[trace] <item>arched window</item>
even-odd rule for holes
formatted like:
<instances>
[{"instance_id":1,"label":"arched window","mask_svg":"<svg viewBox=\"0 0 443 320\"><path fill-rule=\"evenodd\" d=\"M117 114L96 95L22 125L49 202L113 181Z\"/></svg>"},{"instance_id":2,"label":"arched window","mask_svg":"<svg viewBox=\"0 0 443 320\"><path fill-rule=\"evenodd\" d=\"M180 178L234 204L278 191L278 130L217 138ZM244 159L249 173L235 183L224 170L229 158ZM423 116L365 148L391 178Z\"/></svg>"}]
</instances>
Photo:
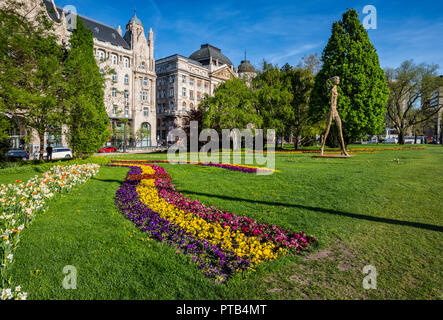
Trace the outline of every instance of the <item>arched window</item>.
<instances>
[{"instance_id":1,"label":"arched window","mask_svg":"<svg viewBox=\"0 0 443 320\"><path fill-rule=\"evenodd\" d=\"M112 61L112 63L116 65L118 64L118 56L114 54L111 55Z\"/></svg>"},{"instance_id":2,"label":"arched window","mask_svg":"<svg viewBox=\"0 0 443 320\"><path fill-rule=\"evenodd\" d=\"M98 53L99 60L102 60L102 62L105 58L105 52L103 50L99 50L97 51Z\"/></svg>"},{"instance_id":3,"label":"arched window","mask_svg":"<svg viewBox=\"0 0 443 320\"><path fill-rule=\"evenodd\" d=\"M190 105L191 110L193 107L194 109L194 106L192 102Z\"/></svg>"},{"instance_id":4,"label":"arched window","mask_svg":"<svg viewBox=\"0 0 443 320\"><path fill-rule=\"evenodd\" d=\"M141 64L141 69L143 69L144 71L145 67L145 63L143 60Z\"/></svg>"},{"instance_id":5,"label":"arched window","mask_svg":"<svg viewBox=\"0 0 443 320\"><path fill-rule=\"evenodd\" d=\"M144 86L147 86L148 85L148 81L147 77L145 77L143 82Z\"/></svg>"},{"instance_id":6,"label":"arched window","mask_svg":"<svg viewBox=\"0 0 443 320\"><path fill-rule=\"evenodd\" d=\"M125 74L124 78L124 82L125 84L129 84L129 78L128 74Z\"/></svg>"},{"instance_id":7,"label":"arched window","mask_svg":"<svg viewBox=\"0 0 443 320\"><path fill-rule=\"evenodd\" d=\"M143 122L138 133L138 137L140 142L140 146L143 147L147 147L151 146L151 125L147 122Z\"/></svg>"},{"instance_id":8,"label":"arched window","mask_svg":"<svg viewBox=\"0 0 443 320\"><path fill-rule=\"evenodd\" d=\"M182 105L182 111L185 111L186 109L186 105L187 107L186 102L183 102Z\"/></svg>"},{"instance_id":9,"label":"arched window","mask_svg":"<svg viewBox=\"0 0 443 320\"><path fill-rule=\"evenodd\" d=\"M129 58L126 58L125 56L124 61L124 66L127 68L129 68Z\"/></svg>"},{"instance_id":10,"label":"arched window","mask_svg":"<svg viewBox=\"0 0 443 320\"><path fill-rule=\"evenodd\" d=\"M117 73L114 72L112 75L112 80L113 82L117 82Z\"/></svg>"}]
</instances>

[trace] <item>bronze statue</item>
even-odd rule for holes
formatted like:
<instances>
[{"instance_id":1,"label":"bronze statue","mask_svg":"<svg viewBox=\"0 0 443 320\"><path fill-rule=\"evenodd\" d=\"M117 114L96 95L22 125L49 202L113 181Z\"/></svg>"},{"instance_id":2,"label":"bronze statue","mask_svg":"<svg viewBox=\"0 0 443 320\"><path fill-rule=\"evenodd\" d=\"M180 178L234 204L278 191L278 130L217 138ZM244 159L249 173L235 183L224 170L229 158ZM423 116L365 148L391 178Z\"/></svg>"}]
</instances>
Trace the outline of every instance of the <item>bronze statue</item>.
<instances>
[{"instance_id":1,"label":"bronze statue","mask_svg":"<svg viewBox=\"0 0 443 320\"><path fill-rule=\"evenodd\" d=\"M331 108L328 117L325 133L322 140L321 154L323 156L326 139L329 133L332 121L335 120L339 131L341 147L341 151L343 155L348 156L350 155L347 152L345 147L344 140L342 132L342 123L339 115L337 109L337 101L338 95L337 86L340 82L340 78L338 76L334 76L326 81L327 90L331 89ZM332 90L330 84L332 81L332 85L333 83Z\"/></svg>"}]
</instances>

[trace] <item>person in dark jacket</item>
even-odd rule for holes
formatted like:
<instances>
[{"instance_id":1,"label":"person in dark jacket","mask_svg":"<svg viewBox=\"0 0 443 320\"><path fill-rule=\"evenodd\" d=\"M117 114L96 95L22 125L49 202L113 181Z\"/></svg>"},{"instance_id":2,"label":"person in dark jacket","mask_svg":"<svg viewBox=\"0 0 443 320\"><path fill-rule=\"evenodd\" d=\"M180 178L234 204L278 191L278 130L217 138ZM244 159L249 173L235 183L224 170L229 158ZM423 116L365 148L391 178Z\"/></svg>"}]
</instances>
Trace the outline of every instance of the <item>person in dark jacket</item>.
<instances>
[{"instance_id":1,"label":"person in dark jacket","mask_svg":"<svg viewBox=\"0 0 443 320\"><path fill-rule=\"evenodd\" d=\"M52 160L52 155L53 149L51 145L49 143L46 150L47 154L47 160Z\"/></svg>"}]
</instances>

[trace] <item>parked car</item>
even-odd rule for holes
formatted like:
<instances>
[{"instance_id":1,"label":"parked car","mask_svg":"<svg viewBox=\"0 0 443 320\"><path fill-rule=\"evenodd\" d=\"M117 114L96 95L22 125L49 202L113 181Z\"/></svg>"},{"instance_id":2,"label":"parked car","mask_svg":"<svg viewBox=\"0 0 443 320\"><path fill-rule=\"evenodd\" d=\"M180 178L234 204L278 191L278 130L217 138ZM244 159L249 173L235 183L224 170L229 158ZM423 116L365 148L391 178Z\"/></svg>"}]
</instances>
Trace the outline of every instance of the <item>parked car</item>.
<instances>
[{"instance_id":1,"label":"parked car","mask_svg":"<svg viewBox=\"0 0 443 320\"><path fill-rule=\"evenodd\" d=\"M388 138L384 140L383 143L387 144L391 143L396 144L398 140L397 138Z\"/></svg>"},{"instance_id":2,"label":"parked car","mask_svg":"<svg viewBox=\"0 0 443 320\"><path fill-rule=\"evenodd\" d=\"M73 158L71 149L69 148L59 147L55 147L54 149L53 147L52 158L53 159L68 159ZM43 155L44 160L45 159L48 159L46 151Z\"/></svg>"},{"instance_id":3,"label":"parked car","mask_svg":"<svg viewBox=\"0 0 443 320\"><path fill-rule=\"evenodd\" d=\"M7 159L11 161L18 160L29 160L29 155L31 154L25 150L15 149L17 150L11 150L7 152Z\"/></svg>"},{"instance_id":4,"label":"parked car","mask_svg":"<svg viewBox=\"0 0 443 320\"><path fill-rule=\"evenodd\" d=\"M117 152L117 148L112 146L108 146L104 147L98 150L98 153L102 153Z\"/></svg>"}]
</instances>

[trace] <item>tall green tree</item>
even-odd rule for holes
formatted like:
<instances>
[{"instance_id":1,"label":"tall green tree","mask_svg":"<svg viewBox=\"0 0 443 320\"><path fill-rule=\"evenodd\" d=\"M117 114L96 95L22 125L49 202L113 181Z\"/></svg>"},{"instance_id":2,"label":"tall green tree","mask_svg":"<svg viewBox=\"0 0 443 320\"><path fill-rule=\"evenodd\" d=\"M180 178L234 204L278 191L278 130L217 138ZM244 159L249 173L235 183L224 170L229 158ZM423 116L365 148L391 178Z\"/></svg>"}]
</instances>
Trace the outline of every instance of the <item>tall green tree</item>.
<instances>
[{"instance_id":1,"label":"tall green tree","mask_svg":"<svg viewBox=\"0 0 443 320\"><path fill-rule=\"evenodd\" d=\"M398 134L398 140L399 144L404 144L406 135L409 129L413 128L414 132L431 119L438 116L439 111L443 108L441 104L434 105L429 102L432 96L439 88L443 86L443 79L437 75L438 65L430 64L423 64L417 65L411 60L403 62L398 68L386 70L386 75L390 90L388 105L388 120L390 124L394 126Z\"/></svg>"},{"instance_id":2,"label":"tall green tree","mask_svg":"<svg viewBox=\"0 0 443 320\"><path fill-rule=\"evenodd\" d=\"M256 99L258 113L263 118L263 129L276 129L276 135L280 137L283 145L283 140L285 136L289 135L289 130L291 123L294 119L294 111L291 105L291 102L293 98L290 88L290 81L278 67L263 61L263 68L252 81L252 86Z\"/></svg>"},{"instance_id":3,"label":"tall green tree","mask_svg":"<svg viewBox=\"0 0 443 320\"><path fill-rule=\"evenodd\" d=\"M94 152L104 144L108 139L110 135L110 125L109 120L104 103L104 79L101 75L94 56L93 49L93 36L91 31L85 27L84 23L79 19L77 19L77 25L72 34L70 40L70 48L67 54L65 65L65 76L68 84L67 89L67 98L65 101L65 105L67 113L67 123L69 130L69 142L75 156L85 156Z\"/></svg>"},{"instance_id":4,"label":"tall green tree","mask_svg":"<svg viewBox=\"0 0 443 320\"><path fill-rule=\"evenodd\" d=\"M0 162L6 160L6 154L9 149L10 145L9 132L12 126L11 119L7 116L4 114L0 112Z\"/></svg>"},{"instance_id":5,"label":"tall green tree","mask_svg":"<svg viewBox=\"0 0 443 320\"><path fill-rule=\"evenodd\" d=\"M42 7L33 9L37 12L33 21L29 21L27 13L23 11L19 2L12 0L6 0L0 9L0 108L17 118L29 129L34 129L40 139L40 160L44 151L44 139L45 133L60 126L61 120L64 116L61 106L65 95L65 83L63 77L63 49L58 43L52 28L52 23L45 14Z\"/></svg>"},{"instance_id":6,"label":"tall green tree","mask_svg":"<svg viewBox=\"0 0 443 320\"><path fill-rule=\"evenodd\" d=\"M311 111L313 116L319 119L325 118L330 108L330 94L326 87L326 80L333 76L339 76L341 82L338 88L339 95L337 108L343 123L343 134L347 143L366 136L378 134L383 130L386 111L386 105L389 93L384 72L379 64L379 59L375 48L370 41L368 34L359 20L357 12L353 9L350 9L343 14L342 20L332 24L332 34L322 54L322 67L315 79L315 84L312 94L312 100Z\"/></svg>"},{"instance_id":7,"label":"tall green tree","mask_svg":"<svg viewBox=\"0 0 443 320\"><path fill-rule=\"evenodd\" d=\"M202 112L202 128L213 128L220 131L223 129L245 128L248 124L252 124L257 128L261 126L262 122L261 118L255 109L254 96L252 92L245 82L237 78L234 78L219 85L216 89L213 96L206 96L200 104L199 107Z\"/></svg>"},{"instance_id":8,"label":"tall green tree","mask_svg":"<svg viewBox=\"0 0 443 320\"><path fill-rule=\"evenodd\" d=\"M289 124L289 129L295 140L294 146L297 151L303 141L310 138L314 135L317 127L312 123L309 110L311 93L314 86L314 68L312 64L298 64L296 68L291 67L290 65L286 64L282 69L284 76L288 79L292 96L292 100L290 102L294 115L293 120Z\"/></svg>"}]
</instances>

